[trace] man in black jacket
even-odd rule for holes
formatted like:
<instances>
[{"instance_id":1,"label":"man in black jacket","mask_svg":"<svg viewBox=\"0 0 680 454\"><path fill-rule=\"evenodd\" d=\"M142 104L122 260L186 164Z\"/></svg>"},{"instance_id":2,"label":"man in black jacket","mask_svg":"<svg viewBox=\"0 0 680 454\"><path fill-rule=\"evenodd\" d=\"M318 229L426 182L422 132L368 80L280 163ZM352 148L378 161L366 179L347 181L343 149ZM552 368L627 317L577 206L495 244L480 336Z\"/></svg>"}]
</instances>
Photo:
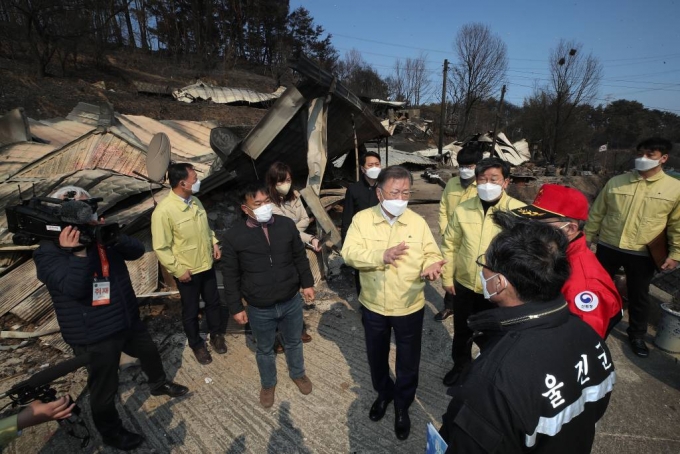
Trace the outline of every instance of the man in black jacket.
<instances>
[{"instance_id":1,"label":"man in black jacket","mask_svg":"<svg viewBox=\"0 0 680 454\"><path fill-rule=\"evenodd\" d=\"M299 291L302 286L305 301L312 301L314 297L314 281L304 247L295 223L285 216L272 215L272 204L265 187L257 184L250 184L241 191L242 210L246 216L229 230L222 251L222 270L226 301L235 320L241 325L249 322L257 344L256 358L261 381L260 402L265 409L273 405L277 377L274 344L277 327L283 339L289 375L302 394L310 394L313 385L305 373L302 343L300 337L303 322L301 297ZM247 302L247 309L242 305L242 298Z\"/></svg>"},{"instance_id":2,"label":"man in black jacket","mask_svg":"<svg viewBox=\"0 0 680 454\"><path fill-rule=\"evenodd\" d=\"M123 235L112 245L90 244L84 247L80 242L80 230L76 227L67 226L61 233L58 242L42 241L34 256L38 279L46 285L51 296L62 336L77 356L90 354L91 360L88 366L88 384L93 421L105 444L123 450L133 449L143 442L144 436L125 430L115 406L115 397L118 387L118 369L121 352L140 359L142 369L149 379L150 394L177 397L188 393L188 388L171 382L167 379L158 350L139 316L138 305L125 261L139 259L145 252L144 245L137 239ZM52 198L84 200L91 197L84 189L77 187L64 187L51 194Z\"/></svg>"},{"instance_id":3,"label":"man in black jacket","mask_svg":"<svg viewBox=\"0 0 680 454\"><path fill-rule=\"evenodd\" d=\"M359 162L361 175L358 181L350 185L347 189L344 202L341 233L343 241L346 236L355 214L363 210L374 206L379 203L376 192L377 180L381 170L381 158L379 154L374 152L366 152L359 157ZM355 269L355 285L358 296L360 293L361 286L360 284L359 271Z\"/></svg>"},{"instance_id":4,"label":"man in black jacket","mask_svg":"<svg viewBox=\"0 0 680 454\"><path fill-rule=\"evenodd\" d=\"M590 452L594 438L596 422L605 414L615 380L615 374L609 350L597 333L570 311L560 291L570 272L566 253L567 241L562 233L545 224L522 221L513 224L502 214L496 214L509 229L502 232L493 240L485 255L478 259L486 298L499 307L469 317L468 324L477 334L482 353L471 365L459 384L448 391L453 398L445 415L440 433L448 444L447 453L585 453Z\"/></svg>"}]
</instances>

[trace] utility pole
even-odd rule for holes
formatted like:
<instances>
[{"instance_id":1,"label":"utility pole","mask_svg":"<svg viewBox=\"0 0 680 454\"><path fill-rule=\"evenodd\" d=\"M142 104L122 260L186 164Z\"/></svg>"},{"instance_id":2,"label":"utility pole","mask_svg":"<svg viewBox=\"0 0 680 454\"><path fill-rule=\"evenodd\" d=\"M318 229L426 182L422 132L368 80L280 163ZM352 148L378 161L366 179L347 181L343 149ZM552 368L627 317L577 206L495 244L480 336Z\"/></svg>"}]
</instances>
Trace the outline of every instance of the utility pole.
<instances>
[{"instance_id":1,"label":"utility pole","mask_svg":"<svg viewBox=\"0 0 680 454\"><path fill-rule=\"evenodd\" d=\"M440 121L439 139L438 150L439 155L443 155L443 135L444 125L446 114L446 100L447 78L448 66L449 62L447 58L444 61L443 75L442 94Z\"/></svg>"},{"instance_id":2,"label":"utility pole","mask_svg":"<svg viewBox=\"0 0 680 454\"><path fill-rule=\"evenodd\" d=\"M492 138L491 136L492 142L491 155L493 155L494 150L495 152L496 137L498 130L500 118L502 114L503 105L505 92L506 92L506 85L503 84L499 104L497 109L495 121Z\"/></svg>"}]
</instances>

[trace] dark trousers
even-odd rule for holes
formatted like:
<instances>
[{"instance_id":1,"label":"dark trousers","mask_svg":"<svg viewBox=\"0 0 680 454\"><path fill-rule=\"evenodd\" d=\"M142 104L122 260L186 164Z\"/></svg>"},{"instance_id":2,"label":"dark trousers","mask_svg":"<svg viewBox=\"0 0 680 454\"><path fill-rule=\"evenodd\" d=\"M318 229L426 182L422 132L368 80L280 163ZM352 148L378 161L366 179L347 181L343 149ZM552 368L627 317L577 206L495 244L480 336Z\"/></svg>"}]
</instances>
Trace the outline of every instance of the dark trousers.
<instances>
[{"instance_id":1,"label":"dark trousers","mask_svg":"<svg viewBox=\"0 0 680 454\"><path fill-rule=\"evenodd\" d=\"M364 327L367 352L373 387L378 393L378 397L383 400L394 399L395 408L402 409L408 409L415 397L418 381L424 309L405 316L385 316L371 311L362 306L362 323ZM395 370L396 382L390 377L389 356L392 329L394 330L396 347L396 366Z\"/></svg>"},{"instance_id":2,"label":"dark trousers","mask_svg":"<svg viewBox=\"0 0 680 454\"><path fill-rule=\"evenodd\" d=\"M496 307L493 304L484 298L483 294L479 294L462 285L456 281L454 284L455 296L453 296L454 326L454 334L452 344L452 357L455 367L462 367L471 362L472 338L473 332L468 326L467 321L470 316L485 310Z\"/></svg>"},{"instance_id":3,"label":"dark trousers","mask_svg":"<svg viewBox=\"0 0 680 454\"><path fill-rule=\"evenodd\" d=\"M88 388L90 392L90 403L92 415L95 426L102 436L114 436L123 425L115 406L115 397L117 393L119 382L118 371L121 351L140 360L142 369L147 376L150 389L154 390L166 383L166 377L159 352L147 330L141 321L137 321L135 327L117 333L99 342L87 345L70 345L77 357L91 352L91 361L87 367L88 373Z\"/></svg>"},{"instance_id":4,"label":"dark trousers","mask_svg":"<svg viewBox=\"0 0 680 454\"><path fill-rule=\"evenodd\" d=\"M205 303L204 311L207 321L209 331L211 336L225 333L229 315L226 305L222 305L218 290L215 270L213 266L210 270L192 275L189 282L183 283L175 278L181 298L182 304L182 318L184 330L187 336L189 345L192 349L202 346L204 342L200 336L198 319L199 309L199 301L201 297Z\"/></svg>"},{"instance_id":5,"label":"dark trousers","mask_svg":"<svg viewBox=\"0 0 680 454\"><path fill-rule=\"evenodd\" d=\"M596 255L602 265L612 278L618 269L623 266L626 277L628 299L629 327L627 332L630 338L643 338L647 332L650 306L649 287L655 271L655 265L650 257L630 254L613 249L599 244Z\"/></svg>"},{"instance_id":6,"label":"dark trousers","mask_svg":"<svg viewBox=\"0 0 680 454\"><path fill-rule=\"evenodd\" d=\"M445 292L444 299L444 309L446 309L453 310L454 306L454 295L448 292Z\"/></svg>"}]
</instances>

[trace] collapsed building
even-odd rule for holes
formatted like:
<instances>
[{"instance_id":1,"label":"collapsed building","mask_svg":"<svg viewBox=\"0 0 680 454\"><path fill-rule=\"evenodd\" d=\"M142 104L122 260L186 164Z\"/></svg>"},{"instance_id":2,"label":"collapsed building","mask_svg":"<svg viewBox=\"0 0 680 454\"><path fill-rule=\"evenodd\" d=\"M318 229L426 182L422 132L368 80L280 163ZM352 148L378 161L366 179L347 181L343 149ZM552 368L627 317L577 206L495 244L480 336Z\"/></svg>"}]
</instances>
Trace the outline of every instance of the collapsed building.
<instances>
[{"instance_id":1,"label":"collapsed building","mask_svg":"<svg viewBox=\"0 0 680 454\"><path fill-rule=\"evenodd\" d=\"M292 65L302 80L281 93L263 119L243 139L233 131L210 122L156 120L146 117L117 113L110 104L93 105L80 102L66 118L39 120L27 118L19 108L0 118L0 208L15 206L32 197L46 197L60 186L71 185L83 187L93 195L105 199L99 205L98 214L121 225L124 233L137 237L145 244L146 252L143 258L128 264L135 291L140 297L154 293L163 279L151 242L149 223L155 201L165 197L171 189L159 178L150 178L148 162L156 157L156 146L150 146L155 137L164 137L171 145L170 160L193 163L202 180L200 196L205 197L218 189L228 191L245 182L260 179L272 163L281 160L291 165L294 180L323 233L327 245L340 245L340 234L325 210L345 198L343 188L322 190L321 185L328 164L354 153L368 141L378 141L390 134L367 105L334 78L303 56ZM44 343L66 352L71 351L60 336L50 297L45 287L37 278L32 252L38 245L15 245L5 216L1 216L0 224L0 316L11 314L35 328L33 333L2 332L2 337L40 337Z\"/></svg>"}]
</instances>

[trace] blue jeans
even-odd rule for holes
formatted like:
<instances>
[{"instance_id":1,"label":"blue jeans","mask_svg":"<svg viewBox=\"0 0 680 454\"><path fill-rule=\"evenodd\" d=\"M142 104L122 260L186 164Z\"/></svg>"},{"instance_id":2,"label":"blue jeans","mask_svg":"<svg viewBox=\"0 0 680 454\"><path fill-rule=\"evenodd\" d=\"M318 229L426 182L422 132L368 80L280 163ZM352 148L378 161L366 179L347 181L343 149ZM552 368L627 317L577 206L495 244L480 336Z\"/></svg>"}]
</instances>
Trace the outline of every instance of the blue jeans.
<instances>
[{"instance_id":1,"label":"blue jeans","mask_svg":"<svg viewBox=\"0 0 680 454\"><path fill-rule=\"evenodd\" d=\"M302 300L301 294L297 293L291 300L275 304L269 307L261 308L248 305L246 309L249 321L257 345L256 357L262 388L271 388L277 384L276 357L274 349L277 327L282 337L290 378L295 379L303 377L305 374L302 342L300 336L303 327Z\"/></svg>"}]
</instances>

